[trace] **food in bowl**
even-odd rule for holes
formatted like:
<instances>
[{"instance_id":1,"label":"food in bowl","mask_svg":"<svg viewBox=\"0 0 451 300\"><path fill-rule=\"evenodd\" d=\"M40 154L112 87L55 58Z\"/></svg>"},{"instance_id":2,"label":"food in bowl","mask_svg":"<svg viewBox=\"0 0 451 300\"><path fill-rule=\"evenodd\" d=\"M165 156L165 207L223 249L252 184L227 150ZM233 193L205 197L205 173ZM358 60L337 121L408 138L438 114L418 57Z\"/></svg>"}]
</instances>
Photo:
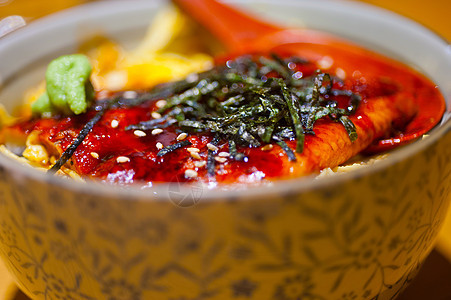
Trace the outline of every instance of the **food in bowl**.
<instances>
[{"instance_id":1,"label":"food in bowl","mask_svg":"<svg viewBox=\"0 0 451 300\"><path fill-rule=\"evenodd\" d=\"M440 126L431 131L428 138L389 153L389 157L371 167L317 180L305 177L236 189L226 187L210 189L194 184L156 184L150 189L101 184L88 180L83 183L45 174L27 166L22 166L0 155L0 213L0 254L22 290L33 299L65 298L74 299L254 299L393 299L412 278L431 249L449 201L450 158L449 112ZM285 19L289 16L305 19L306 25L337 32L380 49L414 63L439 85L449 104L450 61L445 43L423 28L409 21L374 8L343 1L277 1L253 0L239 3L257 9L267 7L266 15ZM115 38L127 40L134 33L136 42L161 1L96 1L32 24L23 30L5 38L0 45L0 69L5 83L1 101L10 111L17 103L7 93L17 94L17 85L32 86L44 77L41 71L37 79L26 77L34 69L61 55L80 52L68 47L80 44L71 33L75 27L86 32L86 24L94 23ZM126 68L122 68L102 82L108 84L121 83ZM52 40L56 44L38 43L43 40ZM127 87L108 88L127 91ZM379 28L384 34L378 37Z\"/></svg>"},{"instance_id":2,"label":"food in bowl","mask_svg":"<svg viewBox=\"0 0 451 300\"><path fill-rule=\"evenodd\" d=\"M60 171L76 178L94 178L105 182L122 184L139 183L150 186L158 182L207 182L248 184L300 177L313 174L342 165L362 152L377 152L375 145L380 139L403 135L406 128L419 125L411 120L426 118L432 109L440 117L444 111L444 99L433 82L407 66L350 44L336 50L332 38L330 44L314 45L319 53L331 53L314 60L277 51L269 54L252 53L225 59L202 72L190 73L208 65L212 58L197 53L197 59L186 60L191 67L178 74L181 80L156 84L164 80L166 76L154 77L152 82L138 83L150 73L162 71L157 68L131 66L133 76L121 77L117 71L111 72L111 62L106 64L107 60L116 54L112 45L97 48L98 57L92 58L96 76L90 81L92 67L84 55L71 55L58 58L49 65L46 75L46 88L39 89L42 94L35 98L27 117L2 129L2 151L14 157L14 153L40 167L54 173ZM426 125L432 127L441 119L436 117ZM154 56L146 64L155 65L159 58ZM98 76L110 70L110 89L107 77ZM126 87L138 87L139 90L116 91ZM157 26L153 28L154 36L163 30ZM171 69L180 68L175 58ZM175 15L174 20L184 17Z\"/></svg>"}]
</instances>

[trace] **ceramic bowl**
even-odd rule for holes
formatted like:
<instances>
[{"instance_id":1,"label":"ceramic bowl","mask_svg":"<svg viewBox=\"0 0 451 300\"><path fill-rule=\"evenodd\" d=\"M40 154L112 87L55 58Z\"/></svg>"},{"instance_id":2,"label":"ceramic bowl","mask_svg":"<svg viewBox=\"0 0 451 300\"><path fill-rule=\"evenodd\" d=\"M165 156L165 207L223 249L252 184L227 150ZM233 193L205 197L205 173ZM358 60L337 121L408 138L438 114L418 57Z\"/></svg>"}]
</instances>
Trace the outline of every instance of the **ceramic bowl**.
<instances>
[{"instance_id":1,"label":"ceramic bowl","mask_svg":"<svg viewBox=\"0 0 451 300\"><path fill-rule=\"evenodd\" d=\"M392 152L389 158L369 167L319 180L304 178L278 182L270 186L250 187L245 190L210 190L198 186L160 185L144 190L132 187L127 189L90 183L83 184L49 176L0 156L0 254L22 290L33 299L278 299L393 299L412 278L430 251L447 209L451 183L451 124L449 120L451 103L451 53L446 42L418 24L389 12L352 2L332 1L292 1L248 0L236 4L276 22L302 24L337 34L415 66L435 81L447 99L447 111L443 121L424 139ZM162 1L107 1L88 4L37 21L0 40L0 75L2 79L1 103L11 110L20 100L23 90L43 78L43 67L57 55L74 52L83 39L101 33L126 43L139 40Z\"/></svg>"}]
</instances>

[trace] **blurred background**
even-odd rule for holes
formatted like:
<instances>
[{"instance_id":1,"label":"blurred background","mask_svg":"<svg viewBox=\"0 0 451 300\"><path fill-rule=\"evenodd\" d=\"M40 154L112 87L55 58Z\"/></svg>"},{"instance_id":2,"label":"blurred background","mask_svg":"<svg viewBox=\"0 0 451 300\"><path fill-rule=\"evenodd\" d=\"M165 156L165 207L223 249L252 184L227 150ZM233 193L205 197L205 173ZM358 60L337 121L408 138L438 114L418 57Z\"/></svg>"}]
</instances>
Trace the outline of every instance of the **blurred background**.
<instances>
[{"instance_id":1,"label":"blurred background","mask_svg":"<svg viewBox=\"0 0 451 300\"><path fill-rule=\"evenodd\" d=\"M439 238L435 249L428 258L416 279L398 300L423 300L427 299L436 300L451 300L451 208L448 218ZM451 19L449 15L451 11L451 0L433 0L429 1L419 0L352 0L372 4L392 11L414 20L435 32L451 43ZM49 14L68 8L88 2L88 0L0 0L0 20L10 15L18 15L23 17L27 23ZM0 300L25 300L28 298L18 291L0 261ZM125 0L96 0L100 1L127 1Z\"/></svg>"},{"instance_id":2,"label":"blurred background","mask_svg":"<svg viewBox=\"0 0 451 300\"><path fill-rule=\"evenodd\" d=\"M449 16L451 9L451 1L447 0L432 0L430 1L420 0L354 0L354 1L368 2L367 3L382 7L413 19L441 35L449 41L451 41L451 22ZM60 10L84 3L90 0L0 0L0 19L10 15L21 15L28 22L48 14L56 12ZM120 0L106 0L109 1L122 1Z\"/></svg>"}]
</instances>

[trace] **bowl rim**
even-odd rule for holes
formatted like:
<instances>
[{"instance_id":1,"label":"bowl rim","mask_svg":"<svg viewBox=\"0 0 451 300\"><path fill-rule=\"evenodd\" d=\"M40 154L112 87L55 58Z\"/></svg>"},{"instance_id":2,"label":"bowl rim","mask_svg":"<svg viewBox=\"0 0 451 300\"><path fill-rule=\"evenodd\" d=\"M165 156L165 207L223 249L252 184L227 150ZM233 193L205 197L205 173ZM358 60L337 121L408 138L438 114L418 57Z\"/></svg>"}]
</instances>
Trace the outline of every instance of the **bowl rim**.
<instances>
[{"instance_id":1,"label":"bowl rim","mask_svg":"<svg viewBox=\"0 0 451 300\"><path fill-rule=\"evenodd\" d=\"M444 117L440 125L431 130L427 137L391 151L389 157L376 163L370 167L365 167L315 180L313 175L297 178L279 180L269 183L251 185L244 187L236 184L226 185L211 189L207 186L202 193L200 200L227 199L232 199L245 196L251 198L261 198L262 196L298 193L309 191L339 184L343 182L378 172L402 161L426 149L443 137L451 130L451 109L448 104ZM99 183L94 180L90 180L86 182L78 182L73 180L41 173L42 171L21 164L0 154L0 167L4 167L9 170L14 170L13 176L24 177L47 184L54 185L72 191L104 196L108 197L160 201L169 201L168 189L175 183L158 183L151 187L144 188L140 185L123 186ZM134 10L154 7L163 1L155 1L131 0L139 6L130 5L130 0L126 3L119 1L105 1L93 2L67 9L34 21L30 24L2 38L3 46L0 43L0 49L5 48L7 44L24 38L36 31L41 32L56 22L69 22L77 16L91 10L99 11L107 5L118 10ZM447 41L417 22L387 10L361 2L324 0L320 1L311 1L281 0L278 5L300 5L330 5L351 7L360 12L376 11L382 16L420 28L428 34L440 38L443 47L447 47L451 58L451 47ZM231 3L271 3L271 0L227 0ZM190 193L193 185L189 184L183 184L178 187L180 193ZM451 95L444 94L445 99L450 102Z\"/></svg>"}]
</instances>

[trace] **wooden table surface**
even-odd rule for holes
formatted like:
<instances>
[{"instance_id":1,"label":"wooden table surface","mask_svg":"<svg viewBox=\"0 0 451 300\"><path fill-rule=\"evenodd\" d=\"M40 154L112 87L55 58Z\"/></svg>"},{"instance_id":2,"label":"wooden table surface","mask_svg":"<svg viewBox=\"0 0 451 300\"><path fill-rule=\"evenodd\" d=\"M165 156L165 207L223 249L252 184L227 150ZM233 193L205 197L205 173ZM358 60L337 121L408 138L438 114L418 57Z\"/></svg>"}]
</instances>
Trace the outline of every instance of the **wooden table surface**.
<instances>
[{"instance_id":1,"label":"wooden table surface","mask_svg":"<svg viewBox=\"0 0 451 300\"><path fill-rule=\"evenodd\" d=\"M409 288L402 295L398 300L415 300L419 299L444 300L451 299L451 211L438 240L436 248L428 258L418 276ZM451 19L449 15L451 11L451 0L432 0L428 1L420 0L360 0L368 3L388 9L417 21L435 32L447 40L451 42ZM31 22L35 19L60 10L89 1L89 0L20 0L0 0L0 19L10 15L21 15L27 22ZM0 300L27 300L25 296L18 291L1 262L0 263Z\"/></svg>"}]
</instances>

